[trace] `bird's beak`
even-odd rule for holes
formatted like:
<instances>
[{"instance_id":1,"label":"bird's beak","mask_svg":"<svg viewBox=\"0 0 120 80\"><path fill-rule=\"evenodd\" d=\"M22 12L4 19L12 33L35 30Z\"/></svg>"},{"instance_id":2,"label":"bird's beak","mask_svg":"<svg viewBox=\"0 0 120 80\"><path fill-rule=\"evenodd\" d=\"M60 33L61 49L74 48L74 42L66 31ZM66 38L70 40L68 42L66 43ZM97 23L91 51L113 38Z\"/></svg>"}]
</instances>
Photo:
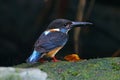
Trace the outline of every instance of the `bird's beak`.
<instances>
[{"instance_id":1,"label":"bird's beak","mask_svg":"<svg viewBox=\"0 0 120 80\"><path fill-rule=\"evenodd\" d=\"M90 22L75 22L73 21L71 25L72 26L78 27L85 26L89 26L94 24Z\"/></svg>"}]
</instances>

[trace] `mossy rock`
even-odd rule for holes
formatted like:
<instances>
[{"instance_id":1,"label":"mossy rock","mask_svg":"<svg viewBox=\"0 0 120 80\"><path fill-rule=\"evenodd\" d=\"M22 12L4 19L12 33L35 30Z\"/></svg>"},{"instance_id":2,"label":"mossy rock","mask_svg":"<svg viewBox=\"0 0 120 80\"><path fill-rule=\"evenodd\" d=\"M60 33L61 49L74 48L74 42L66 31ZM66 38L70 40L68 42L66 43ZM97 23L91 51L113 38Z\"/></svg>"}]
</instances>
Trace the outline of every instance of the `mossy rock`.
<instances>
[{"instance_id":1,"label":"mossy rock","mask_svg":"<svg viewBox=\"0 0 120 80\"><path fill-rule=\"evenodd\" d=\"M5 67L0 67L0 80L46 80L47 76L47 74L39 69L35 68L29 68L25 69L21 68Z\"/></svg>"},{"instance_id":2,"label":"mossy rock","mask_svg":"<svg viewBox=\"0 0 120 80\"><path fill-rule=\"evenodd\" d=\"M19 67L25 68L32 67L36 67L40 69L45 72L47 72L48 76L48 79L55 80L120 80L120 57L115 57L117 58L103 58L93 59L87 60L83 60L76 62L69 62L65 61L55 62L51 62L41 63L43 64L38 63L34 65L22 64L15 67Z\"/></svg>"}]
</instances>

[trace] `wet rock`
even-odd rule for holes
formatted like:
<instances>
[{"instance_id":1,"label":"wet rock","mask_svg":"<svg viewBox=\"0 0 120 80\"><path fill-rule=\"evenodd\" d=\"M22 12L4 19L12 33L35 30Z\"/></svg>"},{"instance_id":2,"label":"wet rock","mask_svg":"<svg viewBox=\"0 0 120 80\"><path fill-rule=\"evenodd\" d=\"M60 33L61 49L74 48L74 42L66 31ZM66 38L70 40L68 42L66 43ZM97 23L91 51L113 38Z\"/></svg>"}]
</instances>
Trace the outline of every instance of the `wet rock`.
<instances>
[{"instance_id":1,"label":"wet rock","mask_svg":"<svg viewBox=\"0 0 120 80\"><path fill-rule=\"evenodd\" d=\"M47 74L45 72L41 71L40 70L36 68L32 68L24 69L20 68L6 67L0 67L0 80L46 80L47 76Z\"/></svg>"}]
</instances>

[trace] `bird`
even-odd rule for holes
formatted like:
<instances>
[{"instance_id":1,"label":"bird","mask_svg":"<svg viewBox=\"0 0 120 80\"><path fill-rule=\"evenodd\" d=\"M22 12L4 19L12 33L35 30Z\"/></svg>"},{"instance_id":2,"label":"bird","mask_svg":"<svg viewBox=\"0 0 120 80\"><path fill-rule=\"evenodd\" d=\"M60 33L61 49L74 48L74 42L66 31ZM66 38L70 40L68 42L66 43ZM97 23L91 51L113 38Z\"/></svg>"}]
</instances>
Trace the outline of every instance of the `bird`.
<instances>
[{"instance_id":1,"label":"bird","mask_svg":"<svg viewBox=\"0 0 120 80\"><path fill-rule=\"evenodd\" d=\"M31 54L26 61L28 63L33 64L37 62L45 56L46 57L53 59L54 62L58 61L55 57L56 53L61 49L62 49L64 45L65 45L68 40L68 31L70 30L74 27L90 25L92 25L92 23L90 22L83 22L73 21L66 19L56 19L54 20L50 23L45 31L41 34L37 40L34 45L34 49L32 54Z\"/></svg>"}]
</instances>

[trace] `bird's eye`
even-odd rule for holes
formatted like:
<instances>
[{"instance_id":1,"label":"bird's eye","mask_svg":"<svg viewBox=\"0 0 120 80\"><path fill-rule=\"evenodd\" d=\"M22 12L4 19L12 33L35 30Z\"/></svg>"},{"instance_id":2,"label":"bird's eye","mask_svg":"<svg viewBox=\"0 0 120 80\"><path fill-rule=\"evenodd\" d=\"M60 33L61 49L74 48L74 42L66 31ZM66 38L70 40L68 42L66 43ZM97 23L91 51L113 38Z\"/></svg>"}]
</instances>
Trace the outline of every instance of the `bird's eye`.
<instances>
[{"instance_id":1,"label":"bird's eye","mask_svg":"<svg viewBox=\"0 0 120 80\"><path fill-rule=\"evenodd\" d=\"M67 22L66 24L63 25L66 26L67 26Z\"/></svg>"},{"instance_id":2,"label":"bird's eye","mask_svg":"<svg viewBox=\"0 0 120 80\"><path fill-rule=\"evenodd\" d=\"M71 22L67 22L69 23L65 23L64 26L66 26L72 24Z\"/></svg>"}]
</instances>

